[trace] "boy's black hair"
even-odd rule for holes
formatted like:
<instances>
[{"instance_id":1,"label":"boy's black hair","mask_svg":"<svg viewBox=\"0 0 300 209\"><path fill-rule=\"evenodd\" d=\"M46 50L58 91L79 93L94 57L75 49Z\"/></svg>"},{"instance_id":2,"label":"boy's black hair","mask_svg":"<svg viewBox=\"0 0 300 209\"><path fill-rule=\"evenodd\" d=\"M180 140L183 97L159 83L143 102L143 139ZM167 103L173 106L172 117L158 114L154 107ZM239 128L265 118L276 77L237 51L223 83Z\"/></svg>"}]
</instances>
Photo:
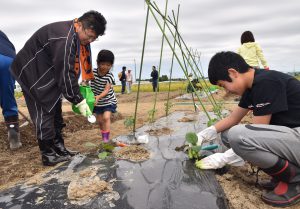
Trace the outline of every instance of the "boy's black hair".
<instances>
[{"instance_id":1,"label":"boy's black hair","mask_svg":"<svg viewBox=\"0 0 300 209\"><path fill-rule=\"evenodd\" d=\"M210 83L216 85L218 81L226 81L230 82L232 81L230 77L229 76L228 69L232 68L239 72L240 73L244 73L248 71L250 67L251 68L239 54L232 52L229 51L225 52L220 52L214 55L211 59L209 63L208 71L208 75Z\"/></svg>"},{"instance_id":2,"label":"boy's black hair","mask_svg":"<svg viewBox=\"0 0 300 209\"><path fill-rule=\"evenodd\" d=\"M97 60L97 64L99 64L101 62L110 62L113 66L114 62L114 55L111 51L104 49L102 50L98 53Z\"/></svg>"},{"instance_id":3,"label":"boy's black hair","mask_svg":"<svg viewBox=\"0 0 300 209\"><path fill-rule=\"evenodd\" d=\"M245 31L241 36L241 44L247 43L250 42L255 42L254 36L253 35L251 31Z\"/></svg>"},{"instance_id":4,"label":"boy's black hair","mask_svg":"<svg viewBox=\"0 0 300 209\"><path fill-rule=\"evenodd\" d=\"M123 65L122 70L126 70L126 66L124 66Z\"/></svg>"},{"instance_id":5,"label":"boy's black hair","mask_svg":"<svg viewBox=\"0 0 300 209\"><path fill-rule=\"evenodd\" d=\"M84 28L87 29L91 29L95 32L97 36L101 36L104 35L104 30L105 32L107 22L103 15L96 11L92 10L85 13L80 17L78 19L79 22L82 22Z\"/></svg>"}]
</instances>

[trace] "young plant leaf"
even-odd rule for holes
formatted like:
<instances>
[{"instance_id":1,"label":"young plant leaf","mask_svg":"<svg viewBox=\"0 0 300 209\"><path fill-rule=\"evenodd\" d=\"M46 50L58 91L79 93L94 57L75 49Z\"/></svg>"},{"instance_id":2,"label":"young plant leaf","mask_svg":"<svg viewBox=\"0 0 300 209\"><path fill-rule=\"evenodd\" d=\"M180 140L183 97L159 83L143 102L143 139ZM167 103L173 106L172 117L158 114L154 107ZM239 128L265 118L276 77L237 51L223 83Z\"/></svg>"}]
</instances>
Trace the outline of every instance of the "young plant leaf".
<instances>
[{"instance_id":1,"label":"young plant leaf","mask_svg":"<svg viewBox=\"0 0 300 209\"><path fill-rule=\"evenodd\" d=\"M217 118L214 118L210 120L207 122L207 127L209 127L215 124L218 120Z\"/></svg>"},{"instance_id":2,"label":"young plant leaf","mask_svg":"<svg viewBox=\"0 0 300 209\"><path fill-rule=\"evenodd\" d=\"M197 152L199 152L201 150L201 146L193 146L192 149L193 150Z\"/></svg>"},{"instance_id":3,"label":"young plant leaf","mask_svg":"<svg viewBox=\"0 0 300 209\"><path fill-rule=\"evenodd\" d=\"M108 152L102 152L98 154L98 158L100 159L104 159L108 156Z\"/></svg>"},{"instance_id":4,"label":"young plant leaf","mask_svg":"<svg viewBox=\"0 0 300 209\"><path fill-rule=\"evenodd\" d=\"M196 145L197 145L198 138L196 134L193 132L187 132L185 137L187 142L195 146Z\"/></svg>"},{"instance_id":5,"label":"young plant leaf","mask_svg":"<svg viewBox=\"0 0 300 209\"><path fill-rule=\"evenodd\" d=\"M124 120L124 124L127 129L132 130L133 128L133 127L135 120L133 116L131 116L129 117Z\"/></svg>"},{"instance_id":6,"label":"young plant leaf","mask_svg":"<svg viewBox=\"0 0 300 209\"><path fill-rule=\"evenodd\" d=\"M102 143L102 146L103 150L104 150L108 152L112 152L115 147L111 144L107 143Z\"/></svg>"}]
</instances>

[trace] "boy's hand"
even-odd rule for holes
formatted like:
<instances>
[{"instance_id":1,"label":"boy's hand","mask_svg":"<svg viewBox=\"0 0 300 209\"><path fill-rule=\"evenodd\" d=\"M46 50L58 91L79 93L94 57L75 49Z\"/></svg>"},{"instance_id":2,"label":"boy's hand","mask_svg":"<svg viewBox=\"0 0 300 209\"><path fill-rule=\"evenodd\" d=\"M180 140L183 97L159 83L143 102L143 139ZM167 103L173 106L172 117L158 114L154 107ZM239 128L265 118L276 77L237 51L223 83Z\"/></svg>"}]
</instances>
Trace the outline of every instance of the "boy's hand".
<instances>
[{"instance_id":1,"label":"boy's hand","mask_svg":"<svg viewBox=\"0 0 300 209\"><path fill-rule=\"evenodd\" d=\"M216 153L204 158L200 160L195 163L197 168L204 169L216 169L221 168L228 164L234 166L243 166L245 162L244 161L241 157L234 153L235 152L231 149L230 149L223 153Z\"/></svg>"},{"instance_id":2,"label":"boy's hand","mask_svg":"<svg viewBox=\"0 0 300 209\"><path fill-rule=\"evenodd\" d=\"M217 132L215 126L211 126L203 130L197 134L198 138L198 140L197 145L200 146L202 145L202 142L211 141L217 138Z\"/></svg>"},{"instance_id":3,"label":"boy's hand","mask_svg":"<svg viewBox=\"0 0 300 209\"><path fill-rule=\"evenodd\" d=\"M92 113L89 107L86 102L86 99L83 100L75 106L79 109L79 110L81 114L82 115L86 117L90 116L91 114L92 116Z\"/></svg>"},{"instance_id":4,"label":"boy's hand","mask_svg":"<svg viewBox=\"0 0 300 209\"><path fill-rule=\"evenodd\" d=\"M267 66L264 67L265 70L269 70L269 67Z\"/></svg>"}]
</instances>

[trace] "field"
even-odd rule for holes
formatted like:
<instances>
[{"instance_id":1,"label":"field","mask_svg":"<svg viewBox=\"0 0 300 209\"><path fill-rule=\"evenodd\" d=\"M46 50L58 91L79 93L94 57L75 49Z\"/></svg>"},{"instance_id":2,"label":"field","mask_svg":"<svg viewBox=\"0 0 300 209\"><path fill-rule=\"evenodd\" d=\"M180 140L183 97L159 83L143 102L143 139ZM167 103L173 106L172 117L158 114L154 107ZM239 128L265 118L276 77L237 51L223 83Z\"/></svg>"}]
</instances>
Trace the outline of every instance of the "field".
<instances>
[{"instance_id":1,"label":"field","mask_svg":"<svg viewBox=\"0 0 300 209\"><path fill-rule=\"evenodd\" d=\"M181 94L185 93L188 85L188 81L172 81L170 87L170 91L177 91L183 93ZM140 89L141 92L151 92L153 91L151 82L141 82ZM159 85L159 91L163 92L167 92L169 89L169 82L167 81L165 82L160 82ZM118 85L114 87L114 90L118 93L122 92L121 91L121 87L122 86ZM132 87L132 91L135 92L137 92L138 86L139 85L135 84ZM203 81L202 82L201 84L197 84L198 86L205 85ZM209 86L213 86L208 82L207 85Z\"/></svg>"},{"instance_id":2,"label":"field","mask_svg":"<svg viewBox=\"0 0 300 209\"><path fill-rule=\"evenodd\" d=\"M30 125L20 128L23 147L16 151L9 151L6 139L7 136L3 122L0 124L0 177L0 191L15 184L47 171L54 168L42 166L40 160L40 153L36 142L34 128ZM224 190L231 209L269 209L274 208L263 203L260 198L263 191L259 188L255 187L256 176L253 172L249 164L243 167L229 167L228 172L222 175L217 175L217 178ZM66 147L73 150L77 150L84 154L95 153L97 149L85 146L86 142L98 143L100 139L100 132L97 125L92 125L87 123L83 117L74 115L71 111L71 105L66 102L63 105L63 111L64 119L67 125L64 131ZM134 114L134 105L136 98L136 92L130 94L118 95L118 114L113 117L111 133L112 137L127 134L131 131L124 126L124 121ZM148 111L153 108L153 104L154 92L141 92L137 118L137 128L148 123ZM182 101L175 100L174 98L183 94L183 89L170 92L171 102L175 104L171 109L171 112L176 111L183 111L188 114L194 111L193 105L176 105L177 102L187 102L186 100ZM220 102L225 102L223 108L229 110L233 110L236 97L228 94L221 90L213 96ZM168 92L158 92L157 112L155 116L156 119L165 116L164 106ZM17 101L20 109L24 114L28 116L28 114L24 98L20 97ZM252 115L248 115L243 121L243 123L249 123ZM267 178L262 173L258 174L260 178ZM26 122L20 115L21 123ZM183 86L183 83L179 83L177 88ZM212 107L206 106L207 110L212 110ZM151 89L151 84L147 84L146 87ZM291 209L300 208L294 205ZM4 118L0 118L1 122Z\"/></svg>"}]
</instances>

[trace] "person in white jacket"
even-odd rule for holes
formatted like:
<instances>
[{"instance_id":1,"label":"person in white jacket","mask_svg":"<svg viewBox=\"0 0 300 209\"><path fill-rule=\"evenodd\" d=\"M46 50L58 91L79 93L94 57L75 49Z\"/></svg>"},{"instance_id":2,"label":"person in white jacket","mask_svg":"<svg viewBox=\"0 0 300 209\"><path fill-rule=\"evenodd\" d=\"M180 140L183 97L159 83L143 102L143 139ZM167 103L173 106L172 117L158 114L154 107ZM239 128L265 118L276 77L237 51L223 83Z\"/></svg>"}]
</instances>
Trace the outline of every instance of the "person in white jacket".
<instances>
[{"instance_id":1,"label":"person in white jacket","mask_svg":"<svg viewBox=\"0 0 300 209\"><path fill-rule=\"evenodd\" d=\"M197 134L199 142L215 140L220 132L223 144L229 148L225 153L216 153L196 162L197 167L203 169L213 169L222 167L227 164L238 165L242 165L244 160L258 167L267 174L273 178L269 185L273 182L271 191L262 195L263 201L274 206L285 207L297 203L300 199L300 92L300 81L293 77L284 73L272 70L255 69L248 65L240 55L233 52L220 52L213 56L209 63L208 74L210 82L221 87L234 94L241 96L240 102L230 115L208 128ZM249 111L253 111L253 124L239 124L242 119Z\"/></svg>"},{"instance_id":2,"label":"person in white jacket","mask_svg":"<svg viewBox=\"0 0 300 209\"><path fill-rule=\"evenodd\" d=\"M131 93L131 88L133 80L132 73L131 74L131 69L128 69L126 75L126 82L127 92L128 94Z\"/></svg>"}]
</instances>

